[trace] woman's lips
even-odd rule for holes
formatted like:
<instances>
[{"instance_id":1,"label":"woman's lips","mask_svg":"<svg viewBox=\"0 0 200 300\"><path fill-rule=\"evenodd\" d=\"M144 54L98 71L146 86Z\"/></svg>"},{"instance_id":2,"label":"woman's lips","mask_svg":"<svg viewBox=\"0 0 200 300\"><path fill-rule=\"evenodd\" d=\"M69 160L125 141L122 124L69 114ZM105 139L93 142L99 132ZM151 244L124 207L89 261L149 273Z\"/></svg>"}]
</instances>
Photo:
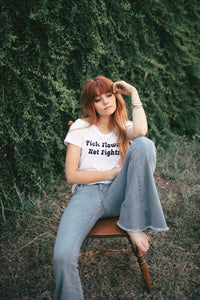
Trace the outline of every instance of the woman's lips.
<instances>
[{"instance_id":1,"label":"woman's lips","mask_svg":"<svg viewBox=\"0 0 200 300\"><path fill-rule=\"evenodd\" d=\"M108 106L103 110L106 110L110 108L112 108L112 106Z\"/></svg>"}]
</instances>

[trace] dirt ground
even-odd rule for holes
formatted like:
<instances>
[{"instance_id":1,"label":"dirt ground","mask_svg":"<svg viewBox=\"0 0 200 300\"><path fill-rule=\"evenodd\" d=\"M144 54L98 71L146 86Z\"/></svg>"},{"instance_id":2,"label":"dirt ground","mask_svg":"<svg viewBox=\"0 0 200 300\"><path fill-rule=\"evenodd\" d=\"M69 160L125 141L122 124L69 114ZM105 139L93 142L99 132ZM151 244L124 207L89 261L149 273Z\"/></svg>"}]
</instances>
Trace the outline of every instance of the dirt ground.
<instances>
[{"instance_id":1,"label":"dirt ground","mask_svg":"<svg viewBox=\"0 0 200 300\"><path fill-rule=\"evenodd\" d=\"M166 217L170 230L165 233L150 233L150 240L151 246L146 256L148 263L154 292L150 293L146 291L142 277L136 259L133 254L121 254L117 256L105 257L100 256L94 257L81 257L79 263L79 267L85 298L85 300L115 300L119 299L123 300L134 299L182 299L200 299L199 276L199 265L198 244L187 245L188 237L181 237L181 232L177 230L176 224L174 224L173 215L181 212L173 208L173 203L180 203L182 196L180 189L180 183L175 180L168 180L157 174L155 178L163 207L165 213L170 212ZM60 193L60 197L54 200L56 218L51 215L52 220L48 228L46 222L43 228L38 219L39 228L36 233L30 222L30 229L25 221L23 226L23 217L19 215L17 220L19 228L13 224L13 230L4 231L1 240L1 300L32 300L53 299L53 294L55 286L51 261L56 232L60 217L62 212L55 207L59 206L64 208L70 196L70 191ZM110 239L86 240L83 245L81 251L101 250L105 248L118 249L130 247L126 238L118 238L116 239ZM15 217L8 222L16 222Z\"/></svg>"}]
</instances>

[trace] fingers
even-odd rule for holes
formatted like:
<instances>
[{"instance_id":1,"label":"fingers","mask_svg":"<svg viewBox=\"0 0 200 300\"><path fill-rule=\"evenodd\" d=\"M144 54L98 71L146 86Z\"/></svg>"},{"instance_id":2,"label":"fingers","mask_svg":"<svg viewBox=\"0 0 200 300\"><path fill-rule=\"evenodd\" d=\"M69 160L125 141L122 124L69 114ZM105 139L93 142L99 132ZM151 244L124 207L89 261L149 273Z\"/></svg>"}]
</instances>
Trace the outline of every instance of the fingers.
<instances>
[{"instance_id":1,"label":"fingers","mask_svg":"<svg viewBox=\"0 0 200 300\"><path fill-rule=\"evenodd\" d=\"M125 86L125 82L123 81L117 81L119 82L115 82L113 85L113 91L114 93L118 93L122 94L127 93ZM121 89L117 88L119 87L123 89Z\"/></svg>"},{"instance_id":2,"label":"fingers","mask_svg":"<svg viewBox=\"0 0 200 300\"><path fill-rule=\"evenodd\" d=\"M120 172L121 168L119 167L114 167L116 168L112 168L115 170L116 174L116 175Z\"/></svg>"},{"instance_id":3,"label":"fingers","mask_svg":"<svg viewBox=\"0 0 200 300\"><path fill-rule=\"evenodd\" d=\"M129 95L131 94L131 90L135 88L134 87L124 81L118 81L114 83L113 86L113 93L119 93L125 95ZM123 89L121 89L117 88L119 87Z\"/></svg>"},{"instance_id":4,"label":"fingers","mask_svg":"<svg viewBox=\"0 0 200 300\"><path fill-rule=\"evenodd\" d=\"M122 168L116 167L108 171L111 177L109 178L112 180L118 175L121 169Z\"/></svg>"}]
</instances>

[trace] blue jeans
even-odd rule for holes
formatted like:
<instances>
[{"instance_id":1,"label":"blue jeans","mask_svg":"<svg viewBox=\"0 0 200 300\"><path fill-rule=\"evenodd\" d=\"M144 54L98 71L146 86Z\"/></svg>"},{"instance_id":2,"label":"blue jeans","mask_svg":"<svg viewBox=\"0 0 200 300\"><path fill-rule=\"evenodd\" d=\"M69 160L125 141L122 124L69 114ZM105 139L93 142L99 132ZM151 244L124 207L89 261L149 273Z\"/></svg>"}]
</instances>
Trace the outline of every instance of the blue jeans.
<instances>
[{"instance_id":1,"label":"blue jeans","mask_svg":"<svg viewBox=\"0 0 200 300\"><path fill-rule=\"evenodd\" d=\"M111 216L119 216L118 226L127 231L133 231L154 230L161 231L168 230L156 188L153 175L156 163L156 150L153 142L145 137L138 137L133 142L127 151L122 169L115 179L109 184L77 185L69 203L61 219L55 244L53 261L56 283L55 300L79 300L83 299L83 294L78 269L78 256L83 241L94 225L99 218Z\"/></svg>"}]
</instances>

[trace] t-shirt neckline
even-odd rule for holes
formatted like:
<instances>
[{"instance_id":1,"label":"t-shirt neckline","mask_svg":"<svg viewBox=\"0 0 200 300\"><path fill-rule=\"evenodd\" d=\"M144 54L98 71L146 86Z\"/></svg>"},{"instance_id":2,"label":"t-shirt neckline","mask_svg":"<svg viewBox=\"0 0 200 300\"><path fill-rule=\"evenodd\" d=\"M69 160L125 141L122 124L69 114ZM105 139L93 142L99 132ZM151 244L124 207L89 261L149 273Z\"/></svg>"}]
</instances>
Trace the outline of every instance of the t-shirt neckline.
<instances>
[{"instance_id":1,"label":"t-shirt neckline","mask_svg":"<svg viewBox=\"0 0 200 300\"><path fill-rule=\"evenodd\" d=\"M94 125L91 126L95 126L96 129L98 133L102 136L109 136L114 134L114 131L112 131L108 133L102 133L98 127L94 124Z\"/></svg>"},{"instance_id":2,"label":"t-shirt neckline","mask_svg":"<svg viewBox=\"0 0 200 300\"><path fill-rule=\"evenodd\" d=\"M114 134L115 134L114 130L108 133L102 133L98 127L94 124L89 127L94 127L96 130L98 134L98 135L106 137L108 137ZM89 126L89 124L86 120L80 119L81 120L88 124Z\"/></svg>"}]
</instances>

